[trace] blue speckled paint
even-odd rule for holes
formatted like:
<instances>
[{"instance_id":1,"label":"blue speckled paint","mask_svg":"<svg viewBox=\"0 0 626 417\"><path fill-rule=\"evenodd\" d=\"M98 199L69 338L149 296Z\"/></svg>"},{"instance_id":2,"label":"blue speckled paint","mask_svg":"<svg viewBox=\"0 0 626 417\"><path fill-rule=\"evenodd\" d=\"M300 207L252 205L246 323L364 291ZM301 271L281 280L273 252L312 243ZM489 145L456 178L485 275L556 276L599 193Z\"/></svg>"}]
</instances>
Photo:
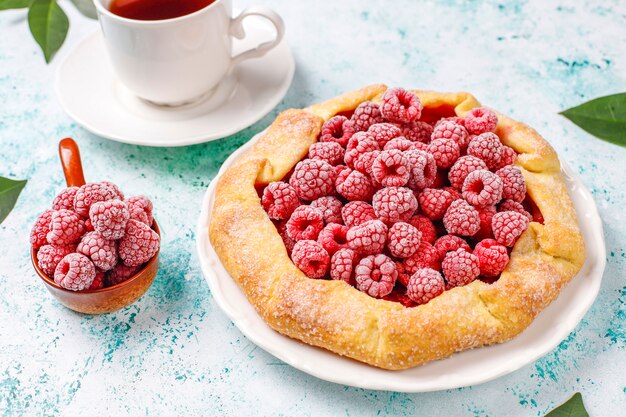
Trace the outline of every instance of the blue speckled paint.
<instances>
[{"instance_id":1,"label":"blue speckled paint","mask_svg":"<svg viewBox=\"0 0 626 417\"><path fill-rule=\"evenodd\" d=\"M388 2L322 1L310 6L284 0L263 1L283 15L297 64L293 85L280 105L258 123L222 141L182 148L146 148L109 142L84 131L62 113L54 97L51 80L60 59L85 35L97 29L97 24L80 17L65 3L73 23L65 46L51 66L45 66L19 10L0 13L0 174L30 179L14 211L0 228L0 413L6 416L37 415L127 415L424 416L541 416L579 390L592 416L617 415L626 408L626 295L625 150L592 138L556 113L588 99L626 90L626 11L623 0L547 2L541 0ZM532 125L552 143L563 159L579 173L593 193L605 225L609 261L598 300L573 333L548 355L516 372L483 385L434 393L412 394L369 391L324 382L287 366L248 341L216 306L201 275L194 247L194 232L203 193L225 157L268 124L281 109L301 107L349 89L380 81L390 84L440 90L469 90L485 103ZM111 179L129 194L144 193L152 196L164 236L160 271L152 287L137 303L118 312L94 317L76 314L55 303L34 275L29 261L27 232L36 215L44 209L64 183L56 153L57 140L65 136L75 137L81 147L88 179ZM253 3L236 1L237 8Z\"/></svg>"}]
</instances>

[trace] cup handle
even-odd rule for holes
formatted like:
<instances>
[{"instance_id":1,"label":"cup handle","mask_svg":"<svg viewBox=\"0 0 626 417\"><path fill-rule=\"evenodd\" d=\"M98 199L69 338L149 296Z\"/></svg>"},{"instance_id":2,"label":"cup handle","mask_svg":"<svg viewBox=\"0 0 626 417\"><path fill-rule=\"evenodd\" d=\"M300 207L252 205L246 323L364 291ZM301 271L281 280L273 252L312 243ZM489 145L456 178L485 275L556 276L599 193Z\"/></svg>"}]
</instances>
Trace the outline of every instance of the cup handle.
<instances>
[{"instance_id":1,"label":"cup handle","mask_svg":"<svg viewBox=\"0 0 626 417\"><path fill-rule=\"evenodd\" d=\"M85 184L85 182L79 149L75 141L70 138L65 138L59 142L59 154L66 182L68 187L73 186L77 186L79 187Z\"/></svg>"},{"instance_id":2,"label":"cup handle","mask_svg":"<svg viewBox=\"0 0 626 417\"><path fill-rule=\"evenodd\" d=\"M264 42L251 49L243 52L233 57L229 69L230 73L238 64L247 59L260 57L264 55L280 43L284 35L284 23L281 17L270 8L262 6L253 6L245 9L236 17L231 20L230 29L230 35L238 39L243 39L246 35L242 24L244 19L249 16L260 16L269 20L274 26L276 30L276 37L271 41Z\"/></svg>"}]
</instances>

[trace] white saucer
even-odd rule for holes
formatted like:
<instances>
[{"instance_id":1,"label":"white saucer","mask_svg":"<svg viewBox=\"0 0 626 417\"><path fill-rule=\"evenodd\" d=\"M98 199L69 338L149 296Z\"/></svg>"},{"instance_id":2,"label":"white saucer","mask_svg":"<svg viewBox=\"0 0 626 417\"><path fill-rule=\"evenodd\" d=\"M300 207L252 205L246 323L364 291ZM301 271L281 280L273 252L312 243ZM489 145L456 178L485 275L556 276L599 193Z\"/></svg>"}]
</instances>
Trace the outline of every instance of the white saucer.
<instances>
[{"instance_id":1,"label":"white saucer","mask_svg":"<svg viewBox=\"0 0 626 417\"><path fill-rule=\"evenodd\" d=\"M469 350L457 353L448 358L403 371L392 371L376 368L297 341L272 330L255 311L243 292L222 265L209 240L208 231L217 180L230 165L259 138L259 133L225 161L217 176L211 183L204 197L197 232L197 249L202 270L211 290L214 300L244 335L256 344L279 359L302 371L327 381L368 389L409 392L421 392L450 389L483 383L512 372L538 359L551 351L574 330L594 301L598 293L606 263L606 253L602 224L594 200L577 175L564 164L562 171L580 223L582 233L586 242L586 261L579 273L564 287L560 294L533 322L524 332L508 342Z\"/></svg>"},{"instance_id":2,"label":"white saucer","mask_svg":"<svg viewBox=\"0 0 626 417\"><path fill-rule=\"evenodd\" d=\"M117 80L110 65L101 32L99 31L82 40L60 65L57 72L55 88L60 104L70 117L83 127L99 136L125 143L150 146L182 146L200 143L225 137L252 125L272 110L286 94L293 77L295 66L290 49L285 40L261 58L247 60L240 64L233 73L218 85L208 98L197 104L173 108L154 105L135 97ZM271 26L261 19L249 18L244 23L247 36L243 41L235 40L233 49L235 54L274 37Z\"/></svg>"}]
</instances>

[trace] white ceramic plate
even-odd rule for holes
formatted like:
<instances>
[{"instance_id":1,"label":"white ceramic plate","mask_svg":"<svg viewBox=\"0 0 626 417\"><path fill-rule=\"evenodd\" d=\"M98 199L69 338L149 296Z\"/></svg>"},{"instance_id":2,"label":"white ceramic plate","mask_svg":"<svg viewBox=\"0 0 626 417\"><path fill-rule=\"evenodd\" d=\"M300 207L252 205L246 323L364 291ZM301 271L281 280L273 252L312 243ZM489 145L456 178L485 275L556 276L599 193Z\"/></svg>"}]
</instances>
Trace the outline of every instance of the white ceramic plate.
<instances>
[{"instance_id":1,"label":"white ceramic plate","mask_svg":"<svg viewBox=\"0 0 626 417\"><path fill-rule=\"evenodd\" d=\"M101 32L99 31L82 40L59 66L56 77L55 88L58 99L65 112L80 125L99 136L125 143L150 146L183 146L215 140L235 133L255 123L275 107L285 95L292 81L295 65L290 49L285 40L261 58L247 60L237 66L234 72L220 83L210 97L198 104L173 108L153 105L134 96L117 80L110 65ZM235 40L233 48L235 54L274 37L272 27L262 19L250 18L243 21L247 36L241 41Z\"/></svg>"},{"instance_id":2,"label":"white ceramic plate","mask_svg":"<svg viewBox=\"0 0 626 417\"><path fill-rule=\"evenodd\" d=\"M226 160L216 178L211 183L205 195L197 231L197 249L203 273L209 285L216 302L241 331L245 335L256 344L279 359L302 371L328 381L368 389L410 392L421 392L450 389L483 383L512 372L540 358L556 347L577 325L594 301L599 290L605 265L605 247L602 224L592 196L572 170L565 165L563 171L567 187L573 200L587 247L587 259L582 269L562 291L558 298L545 309L524 332L512 340L505 343L459 352L448 358L403 371L391 371L379 369L300 342L275 332L261 319L238 286L223 267L208 239L208 228L216 181L226 168L260 136L258 135Z\"/></svg>"}]
</instances>

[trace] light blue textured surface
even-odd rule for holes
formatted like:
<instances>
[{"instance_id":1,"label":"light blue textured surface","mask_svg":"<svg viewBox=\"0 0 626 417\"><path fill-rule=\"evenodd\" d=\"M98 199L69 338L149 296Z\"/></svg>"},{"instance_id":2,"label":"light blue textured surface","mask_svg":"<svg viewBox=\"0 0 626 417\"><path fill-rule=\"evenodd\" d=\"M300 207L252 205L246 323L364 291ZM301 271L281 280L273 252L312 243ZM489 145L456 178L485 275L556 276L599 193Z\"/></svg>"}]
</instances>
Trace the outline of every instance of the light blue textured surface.
<instances>
[{"instance_id":1,"label":"light blue textured surface","mask_svg":"<svg viewBox=\"0 0 626 417\"><path fill-rule=\"evenodd\" d=\"M626 5L623 0L560 2L532 1L472 2L350 1L300 2L274 0L264 2L283 15L297 64L293 85L282 103L267 117L243 132L218 142L183 148L146 148L119 144L98 138L77 126L60 110L51 87L56 64L81 38L99 26L71 12L72 26L65 46L53 64L47 67L28 31L23 11L0 13L0 175L30 179L19 202L0 230L0 413L4 415L259 415L540 416L579 390L592 416L617 416L626 409L626 229L624 212L626 184L626 150L594 139L557 114L561 110L598 96L626 91ZM194 249L194 231L204 190L226 156L269 123L280 109L300 107L373 82L444 91L468 90L484 103L533 126L550 141L563 159L578 171L594 195L605 224L608 262L599 298L576 330L549 355L507 376L479 386L427 394L405 394L369 391L327 383L290 368L250 343L217 308L202 277ZM33 273L29 257L28 232L33 221L63 185L56 148L59 138L74 136L81 147L87 176L89 180L110 179L128 194L146 193L153 198L156 215L163 229L161 272L147 294L132 306L112 314L91 317L72 313L53 300ZM61 4L70 11L69 1Z\"/></svg>"}]
</instances>

